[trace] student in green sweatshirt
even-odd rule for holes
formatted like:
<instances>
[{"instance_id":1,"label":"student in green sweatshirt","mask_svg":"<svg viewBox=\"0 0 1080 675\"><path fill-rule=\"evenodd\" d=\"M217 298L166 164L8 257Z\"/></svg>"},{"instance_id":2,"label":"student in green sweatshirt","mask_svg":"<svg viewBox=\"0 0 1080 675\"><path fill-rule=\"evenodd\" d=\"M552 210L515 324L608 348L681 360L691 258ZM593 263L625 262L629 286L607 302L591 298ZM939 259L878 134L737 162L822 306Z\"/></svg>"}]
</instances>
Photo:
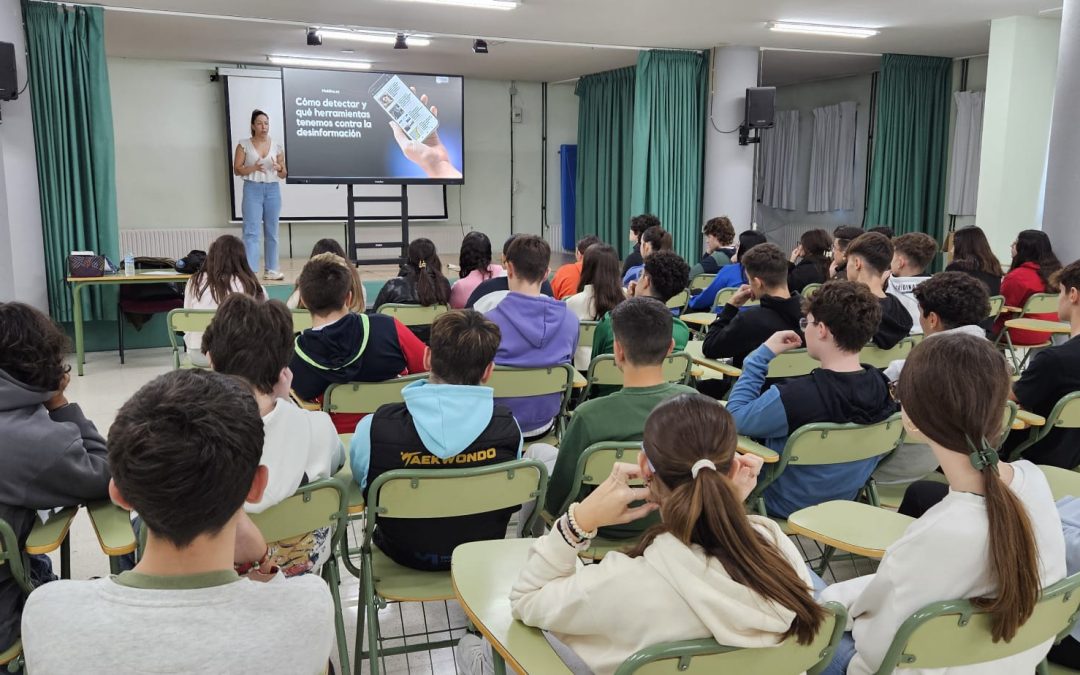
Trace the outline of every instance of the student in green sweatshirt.
<instances>
[{"instance_id":1,"label":"student in green sweatshirt","mask_svg":"<svg viewBox=\"0 0 1080 675\"><path fill-rule=\"evenodd\" d=\"M532 444L525 454L545 462L551 474L544 507L550 513L558 515L571 490L578 460L583 451L594 443L605 441L629 442L641 441L645 420L657 404L676 395L696 392L690 387L664 382L662 363L675 344L671 336L673 318L665 306L653 298L630 298L609 312L614 331L614 354L616 364L624 376L624 388L607 396L585 402L578 407L566 430L559 448L541 444ZM651 520L647 518L626 525L604 529L604 536L626 538L638 535Z\"/></svg>"}]
</instances>

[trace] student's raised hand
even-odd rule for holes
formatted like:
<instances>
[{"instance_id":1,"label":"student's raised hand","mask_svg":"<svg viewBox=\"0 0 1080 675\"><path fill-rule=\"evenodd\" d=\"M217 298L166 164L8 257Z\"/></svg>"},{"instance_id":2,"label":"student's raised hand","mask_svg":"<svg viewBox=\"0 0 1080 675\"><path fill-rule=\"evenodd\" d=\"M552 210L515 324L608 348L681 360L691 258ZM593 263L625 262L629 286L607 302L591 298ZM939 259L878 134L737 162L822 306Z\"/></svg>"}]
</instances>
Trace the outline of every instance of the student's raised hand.
<instances>
[{"instance_id":1,"label":"student's raised hand","mask_svg":"<svg viewBox=\"0 0 1080 675\"><path fill-rule=\"evenodd\" d=\"M70 373L65 373L60 382L57 390L49 400L44 403L47 410L51 412L56 409L63 407L69 403L65 395L66 389L70 381Z\"/></svg>"},{"instance_id":2,"label":"student's raised hand","mask_svg":"<svg viewBox=\"0 0 1080 675\"><path fill-rule=\"evenodd\" d=\"M739 307L743 306L748 301L752 299L753 295L751 287L743 283L731 297L728 302L734 306Z\"/></svg>"},{"instance_id":3,"label":"student's raised hand","mask_svg":"<svg viewBox=\"0 0 1080 675\"><path fill-rule=\"evenodd\" d=\"M774 333L764 344L776 355L798 348L802 346L802 340L795 331L786 330Z\"/></svg>"},{"instance_id":4,"label":"student's raised hand","mask_svg":"<svg viewBox=\"0 0 1080 675\"><path fill-rule=\"evenodd\" d=\"M638 281L634 280L629 282L626 291L626 295L629 297L636 297L636 294L638 285Z\"/></svg>"},{"instance_id":5,"label":"student's raised hand","mask_svg":"<svg viewBox=\"0 0 1080 675\"><path fill-rule=\"evenodd\" d=\"M641 479L641 470L637 464L625 463L615 463L610 476L575 508L575 519L579 527L586 531L610 525L629 523L645 516L658 508L657 504L649 502L637 507L630 507L631 502L649 500L650 490L646 487L631 487L629 481Z\"/></svg>"},{"instance_id":6,"label":"student's raised hand","mask_svg":"<svg viewBox=\"0 0 1080 675\"><path fill-rule=\"evenodd\" d=\"M804 252L803 248L801 244L796 246L791 255L790 260L791 263L795 263L798 259L804 256Z\"/></svg>"},{"instance_id":7,"label":"student's raised hand","mask_svg":"<svg viewBox=\"0 0 1080 675\"><path fill-rule=\"evenodd\" d=\"M757 485L759 475L764 463L762 458L755 455L736 453L729 468L728 477L734 485L739 501L745 501Z\"/></svg>"}]
</instances>

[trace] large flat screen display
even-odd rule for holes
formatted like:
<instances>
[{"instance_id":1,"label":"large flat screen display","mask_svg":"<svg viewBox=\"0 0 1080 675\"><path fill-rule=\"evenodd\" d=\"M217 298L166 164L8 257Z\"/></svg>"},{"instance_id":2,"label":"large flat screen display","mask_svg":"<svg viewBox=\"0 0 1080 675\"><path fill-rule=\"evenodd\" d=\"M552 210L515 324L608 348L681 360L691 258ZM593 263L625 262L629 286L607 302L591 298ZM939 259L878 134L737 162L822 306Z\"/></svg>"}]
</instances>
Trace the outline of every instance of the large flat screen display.
<instances>
[{"instance_id":1,"label":"large flat screen display","mask_svg":"<svg viewBox=\"0 0 1080 675\"><path fill-rule=\"evenodd\" d=\"M464 183L463 148L463 78L454 76L320 70L287 68L282 70L286 157L289 183L426 183L457 184Z\"/></svg>"}]
</instances>

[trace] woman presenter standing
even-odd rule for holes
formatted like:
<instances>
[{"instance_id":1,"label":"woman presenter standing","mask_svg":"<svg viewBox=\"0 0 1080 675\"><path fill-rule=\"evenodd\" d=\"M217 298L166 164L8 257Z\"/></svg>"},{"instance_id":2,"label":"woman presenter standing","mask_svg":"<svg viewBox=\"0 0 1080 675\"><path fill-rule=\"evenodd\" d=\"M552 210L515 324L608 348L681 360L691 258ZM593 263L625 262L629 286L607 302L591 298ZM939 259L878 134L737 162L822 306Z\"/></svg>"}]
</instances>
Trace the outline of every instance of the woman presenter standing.
<instances>
[{"instance_id":1,"label":"woman presenter standing","mask_svg":"<svg viewBox=\"0 0 1080 675\"><path fill-rule=\"evenodd\" d=\"M268 280L280 280L285 277L279 270L278 245L278 232L281 203L279 180L286 178L287 174L283 147L269 137L269 118L265 112L257 109L251 113L251 137L240 142L235 150L233 163L234 175L244 178L242 207L243 223L243 239L248 263L253 271L259 270L259 252L260 227L264 238L264 254L263 279Z\"/></svg>"}]
</instances>

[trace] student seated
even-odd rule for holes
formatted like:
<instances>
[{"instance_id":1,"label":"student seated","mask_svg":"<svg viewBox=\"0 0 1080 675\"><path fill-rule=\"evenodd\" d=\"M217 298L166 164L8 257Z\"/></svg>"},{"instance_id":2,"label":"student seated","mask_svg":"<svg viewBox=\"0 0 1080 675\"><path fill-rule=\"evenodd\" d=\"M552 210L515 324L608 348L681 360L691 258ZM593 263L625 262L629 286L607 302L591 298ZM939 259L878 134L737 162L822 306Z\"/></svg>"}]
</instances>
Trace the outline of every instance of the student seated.
<instances>
[{"instance_id":1,"label":"student seated","mask_svg":"<svg viewBox=\"0 0 1080 675\"><path fill-rule=\"evenodd\" d=\"M53 673L169 672L277 672L287 663L291 673L321 673L326 669L334 642L333 603L325 582L314 574L288 580L274 573L265 584L238 575L233 566L238 553L250 561L260 554L236 551L237 529L245 517L242 504L261 500L268 473L258 462L263 450L263 426L257 404L246 386L234 378L203 370L179 370L162 375L141 388L119 411L109 434L109 463L114 474L108 492L115 503L138 512L148 531L142 555L134 570L94 580L52 582L32 592L23 615L23 640L28 672Z\"/></svg>"},{"instance_id":2,"label":"student seated","mask_svg":"<svg viewBox=\"0 0 1080 675\"><path fill-rule=\"evenodd\" d=\"M866 285L878 300L882 309L880 323L872 337L873 344L882 349L890 349L910 334L914 323L912 316L897 296L885 292L885 275L889 272L893 253L892 243L878 232L861 235L849 244L846 251L846 272L848 280Z\"/></svg>"},{"instance_id":3,"label":"student seated","mask_svg":"<svg viewBox=\"0 0 1080 675\"><path fill-rule=\"evenodd\" d=\"M707 334L702 349L704 355L711 359L731 358L734 366L741 368L744 358L757 348L776 332L790 330L801 333L799 326L802 315L800 295L791 295L787 285L788 262L780 248L773 244L763 244L755 247L739 259L750 282L742 286L726 304ZM751 299L758 299L760 304L740 311L744 303Z\"/></svg>"},{"instance_id":4,"label":"student seated","mask_svg":"<svg viewBox=\"0 0 1080 675\"><path fill-rule=\"evenodd\" d=\"M690 274L691 279L701 274L714 274L731 262L736 250L733 244L735 235L733 226L728 216L720 216L707 221L701 231L705 238L705 253L699 262L692 266Z\"/></svg>"},{"instance_id":5,"label":"student seated","mask_svg":"<svg viewBox=\"0 0 1080 675\"><path fill-rule=\"evenodd\" d=\"M913 293L913 289L930 277L926 271L936 255L938 249L936 239L924 233L906 233L892 240L894 252L890 268L891 273L887 281L886 292L898 298L912 316L913 321L912 334L922 334L922 329L919 322L919 308Z\"/></svg>"},{"instance_id":6,"label":"student seated","mask_svg":"<svg viewBox=\"0 0 1080 675\"><path fill-rule=\"evenodd\" d=\"M1080 573L1080 498L1072 495L1060 499L1057 505L1062 524L1066 548L1066 571L1069 576ZM1050 663L1061 665L1074 670L1080 670L1080 624L1076 624L1068 635L1050 649L1047 659Z\"/></svg>"},{"instance_id":7,"label":"student seated","mask_svg":"<svg viewBox=\"0 0 1080 675\"><path fill-rule=\"evenodd\" d=\"M1060 287L1057 319L1070 323L1070 338L1067 342L1037 352L1013 387L1011 398L1025 409L1043 416L1048 415L1058 400L1070 393L1080 391L1080 261L1076 261L1059 271L1054 282ZM1042 440L1024 450L1024 458L1036 463L1072 469L1080 465L1080 429L1054 428ZM1024 433L1013 433L1008 439L1007 446L1010 450L1026 438Z\"/></svg>"},{"instance_id":8,"label":"student seated","mask_svg":"<svg viewBox=\"0 0 1080 675\"><path fill-rule=\"evenodd\" d=\"M1009 388L1009 375L1004 359L987 340L963 334L940 335L917 346L907 360L897 390L906 430L927 437L949 484L949 496L908 527L901 538L889 546L876 573L831 585L820 594L821 601L835 601L847 606L853 631L845 638L825 673L859 675L876 672L899 627L914 613L932 602L971 598L991 612L992 639L1010 641L1030 616L1043 588L1065 578L1066 568L1062 526L1045 475L1031 462L1002 463L994 449L1002 434L1002 414ZM948 669L948 673L1032 673L1051 648L1052 639L1014 656L975 666Z\"/></svg>"},{"instance_id":9,"label":"student seated","mask_svg":"<svg viewBox=\"0 0 1080 675\"><path fill-rule=\"evenodd\" d=\"M351 443L351 472L367 498L370 485L382 474L397 469L428 469L477 467L519 459L523 442L520 431L509 409L494 402L492 388L483 386L490 376L500 340L499 328L475 311L467 310L442 314L433 322L430 345L425 349L424 360L430 377L410 384L403 389L404 403L386 404L360 422ZM422 570L448 570L454 548L465 542L503 538L513 509L459 517L428 519L378 519L373 541L386 555L401 565Z\"/></svg>"},{"instance_id":10,"label":"student seated","mask_svg":"<svg viewBox=\"0 0 1080 675\"><path fill-rule=\"evenodd\" d=\"M523 234L513 234L504 243L502 251L502 263L503 273L478 284L469 296L463 308L474 309L480 313L485 313L496 307L509 292L509 281L505 272L507 257L507 252L512 242ZM553 289L545 276L540 288L540 293L553 298Z\"/></svg>"},{"instance_id":11,"label":"student seated","mask_svg":"<svg viewBox=\"0 0 1080 675\"><path fill-rule=\"evenodd\" d=\"M770 361L778 355L801 346L803 342L795 331L777 332L744 361L743 372L729 394L727 408L733 416L740 434L759 439L778 453L782 451L789 435L802 426L816 422L870 424L886 420L897 409L890 396L887 381L879 369L859 364L859 353L879 324L881 311L877 300L864 285L851 282L833 281L827 283L807 301L804 328L806 349L810 357L820 362L822 367L805 376L791 378L762 390ZM879 460L873 458L856 462L811 466L789 465L782 475L763 492L769 516L784 518L802 508L831 500L851 500L866 481Z\"/></svg>"},{"instance_id":12,"label":"student seated","mask_svg":"<svg viewBox=\"0 0 1080 675\"><path fill-rule=\"evenodd\" d=\"M526 456L539 459L547 464L550 474L545 504L546 511L557 516L570 493L579 458L585 449L595 443L607 441L623 442L640 440L646 417L658 403L680 394L695 393L691 387L666 382L662 370L662 364L675 345L670 336L673 318L667 308L652 298L630 298L615 308L610 314L614 337L615 364L623 375L623 387L614 393L584 402L575 411L558 448L542 444L533 444L526 452ZM605 531L604 536L622 538L638 536L650 522L639 521ZM576 497L585 498L589 490L584 490Z\"/></svg>"},{"instance_id":13,"label":"student seated","mask_svg":"<svg viewBox=\"0 0 1080 675\"><path fill-rule=\"evenodd\" d=\"M291 313L283 304L275 300L259 303L246 296L237 294L226 299L203 335L203 349L215 371L240 377L250 386L263 421L264 439L260 465L267 467L269 478L261 500L243 505L247 513L259 513L293 495L302 484L332 476L344 463L344 451L333 423L327 413L302 409L292 402L289 395L292 378L288 365L293 353L293 327ZM324 528L301 537L274 543L271 548L271 560L288 576L319 570L328 553L330 529Z\"/></svg>"},{"instance_id":14,"label":"student seated","mask_svg":"<svg viewBox=\"0 0 1080 675\"><path fill-rule=\"evenodd\" d=\"M640 248L640 237L646 230L652 227L661 227L661 222L655 215L649 214L641 214L631 218L629 229L629 241L633 242L633 247L631 252L627 256L623 264L621 272L621 276L625 276L630 268L643 264L643 258Z\"/></svg>"},{"instance_id":15,"label":"student seated","mask_svg":"<svg viewBox=\"0 0 1080 675\"><path fill-rule=\"evenodd\" d=\"M21 548L38 517L35 511L75 505L105 498L108 493L109 472L105 440L77 403L69 402L65 394L69 381L69 369L64 360L69 348L65 333L44 314L24 303L0 303L0 436L4 438L0 455L0 518L12 528ZM24 594L11 576L11 565L0 565L0 652L6 651L19 637ZM31 582L36 586L55 579L48 556L29 557Z\"/></svg>"},{"instance_id":16,"label":"student seated","mask_svg":"<svg viewBox=\"0 0 1080 675\"><path fill-rule=\"evenodd\" d=\"M498 277L505 276L505 272L501 265L492 263L492 251L490 239L483 232L473 231L465 235L461 243L459 254L459 278L452 286L450 303L451 309L463 309L472 293L482 282Z\"/></svg>"},{"instance_id":17,"label":"student seated","mask_svg":"<svg viewBox=\"0 0 1080 675\"><path fill-rule=\"evenodd\" d=\"M579 286L579 292L566 299L566 306L582 321L598 321L626 298L621 282L618 257L613 247L602 243L590 246L585 252ZM579 344L574 360L574 367L580 371L587 371L592 357L592 343Z\"/></svg>"},{"instance_id":18,"label":"student seated","mask_svg":"<svg viewBox=\"0 0 1080 675\"><path fill-rule=\"evenodd\" d=\"M849 243L864 233L862 228L851 226L839 226L833 231L832 254L829 277L831 279L845 280L848 278L846 272L846 251ZM891 240L891 236L886 237Z\"/></svg>"},{"instance_id":19,"label":"student seated","mask_svg":"<svg viewBox=\"0 0 1080 675\"><path fill-rule=\"evenodd\" d=\"M355 265L351 264L343 248L335 239L325 238L317 241L312 249L309 259L325 253L329 253L338 256L353 273L353 301L350 310L360 313L365 311L367 298L365 289L360 279L358 271ZM298 282L285 304L291 309L305 309L300 298Z\"/></svg>"},{"instance_id":20,"label":"student seated","mask_svg":"<svg viewBox=\"0 0 1080 675\"><path fill-rule=\"evenodd\" d=\"M1055 272L1060 269L1061 265L1046 234L1037 230L1023 230L1012 245L1012 259L1009 271L1001 281L1001 294L1005 299L1005 306L1022 308L1029 298L1036 293L1055 293L1059 291L1052 281ZM1013 345L1022 346L1044 344L1049 338L1047 333L1016 329L1009 329L1009 337ZM993 328L993 334L998 335L1003 330L1005 321L1016 316L1004 311L997 319ZM1055 321L1055 316L1051 313L1041 314L1028 314L1025 318Z\"/></svg>"},{"instance_id":21,"label":"student seated","mask_svg":"<svg viewBox=\"0 0 1080 675\"><path fill-rule=\"evenodd\" d=\"M200 310L215 309L232 293L243 293L263 301L267 296L257 277L248 264L243 241L232 235L223 235L215 240L210 246L203 266L191 276L185 286L184 308ZM202 333L197 331L184 333L185 346L192 364L205 368L207 364L200 350Z\"/></svg>"},{"instance_id":22,"label":"student seated","mask_svg":"<svg viewBox=\"0 0 1080 675\"><path fill-rule=\"evenodd\" d=\"M965 334L984 339L986 335L979 323L988 315L989 300L984 286L973 277L959 272L944 272L929 278L914 289L914 295L918 303L920 324L927 340L950 334ZM919 479L938 468L936 456L925 443L906 442L881 462L872 475L878 484L894 484L909 483ZM906 360L893 360L883 373L891 383L899 380Z\"/></svg>"},{"instance_id":23,"label":"student seated","mask_svg":"<svg viewBox=\"0 0 1080 675\"><path fill-rule=\"evenodd\" d=\"M832 239L826 231L821 229L813 229L803 233L800 237L798 246L794 249L791 255L788 276L788 286L792 293L801 294L806 286L813 284L821 284L830 279L828 254L832 246Z\"/></svg>"},{"instance_id":24,"label":"student seated","mask_svg":"<svg viewBox=\"0 0 1080 675\"><path fill-rule=\"evenodd\" d=\"M533 545L509 597L514 618L543 630L565 662L598 673L613 673L625 659L638 650L665 642L711 638L723 645L745 648L772 647L789 638L806 645L813 639L825 619L824 609L813 600L808 569L794 545L769 518L746 514L742 503L753 488L762 460L735 453L737 438L731 416L711 398L691 393L660 402L645 421L642 450L636 464L616 463L610 478L558 520L554 528ZM628 552L608 552L602 564L581 566L577 557L601 527L635 521L655 510L662 521ZM457 650L466 672L486 672L489 649L477 638L465 637ZM630 487L634 480L643 480L646 487Z\"/></svg>"},{"instance_id":25,"label":"student seated","mask_svg":"<svg viewBox=\"0 0 1080 675\"><path fill-rule=\"evenodd\" d=\"M647 258L642 275L638 282L631 287L631 297L646 297L658 300L666 305L667 301L685 290L689 280L689 266L675 251L661 251L653 253ZM592 355L596 356L614 353L614 337L610 312L600 320L594 333ZM689 328L681 319L674 317L672 325L672 336L675 342L674 351L682 351L689 340Z\"/></svg>"},{"instance_id":26,"label":"student seated","mask_svg":"<svg viewBox=\"0 0 1080 675\"><path fill-rule=\"evenodd\" d=\"M406 262L401 267L398 277L388 280L377 296L375 303L375 311L385 304L406 304L427 307L439 305L449 306L451 291L450 283L442 273L442 264L433 242L425 237L411 241L408 247ZM427 325L408 327L420 340L426 342L429 330Z\"/></svg>"},{"instance_id":27,"label":"student seated","mask_svg":"<svg viewBox=\"0 0 1080 675\"><path fill-rule=\"evenodd\" d=\"M579 291L579 283L583 269L583 260L585 252L592 245L602 243L600 239L594 235L588 235L577 242L575 253L575 262L564 265L556 272L551 282L554 297L559 300L564 300Z\"/></svg>"},{"instance_id":28,"label":"student seated","mask_svg":"<svg viewBox=\"0 0 1080 675\"><path fill-rule=\"evenodd\" d=\"M313 327L304 331L295 338L290 368L293 374L292 389L303 400L320 400L329 384L353 382L380 382L406 374L423 372L423 343L405 326L392 316L357 314L350 311L352 303L352 275L345 262L325 254L327 258L315 257L304 266L298 281L303 302L311 313ZM352 433L359 418L357 415L336 413L331 416L339 433Z\"/></svg>"},{"instance_id":29,"label":"student seated","mask_svg":"<svg viewBox=\"0 0 1080 675\"><path fill-rule=\"evenodd\" d=\"M653 253L663 250L671 250L673 246L673 240L670 233L660 227L654 227L647 230L641 235L641 255L644 261ZM624 287L628 287L639 279L643 270L643 264L632 267L624 274L623 281Z\"/></svg>"},{"instance_id":30,"label":"student seated","mask_svg":"<svg viewBox=\"0 0 1080 675\"><path fill-rule=\"evenodd\" d=\"M541 284L548 274L550 262L550 246L536 235L521 235L514 239L507 252L506 263L510 293L485 316L500 328L501 339L495 359L497 365L524 368L537 368L572 362L577 346L579 331L579 320L563 303L541 294ZM526 439L544 436L551 428L561 405L560 393L542 396L507 398L498 401L511 409Z\"/></svg>"},{"instance_id":31,"label":"student seated","mask_svg":"<svg viewBox=\"0 0 1080 675\"><path fill-rule=\"evenodd\" d=\"M749 252L753 247L767 242L765 236L757 231L749 230L739 234L739 243L736 255L733 259L733 263L725 266L718 271L717 275L705 290L691 298L689 304L689 309L696 311L708 311L712 310L716 295L722 288L735 288L747 283L743 267L739 262L739 257Z\"/></svg>"},{"instance_id":32,"label":"student seated","mask_svg":"<svg viewBox=\"0 0 1080 675\"><path fill-rule=\"evenodd\" d=\"M985 234L980 228L972 226L958 229L953 234L953 252L952 261L945 270L963 272L972 276L984 283L990 296L1000 295L1000 289L1003 273L999 260L993 253Z\"/></svg>"}]
</instances>

